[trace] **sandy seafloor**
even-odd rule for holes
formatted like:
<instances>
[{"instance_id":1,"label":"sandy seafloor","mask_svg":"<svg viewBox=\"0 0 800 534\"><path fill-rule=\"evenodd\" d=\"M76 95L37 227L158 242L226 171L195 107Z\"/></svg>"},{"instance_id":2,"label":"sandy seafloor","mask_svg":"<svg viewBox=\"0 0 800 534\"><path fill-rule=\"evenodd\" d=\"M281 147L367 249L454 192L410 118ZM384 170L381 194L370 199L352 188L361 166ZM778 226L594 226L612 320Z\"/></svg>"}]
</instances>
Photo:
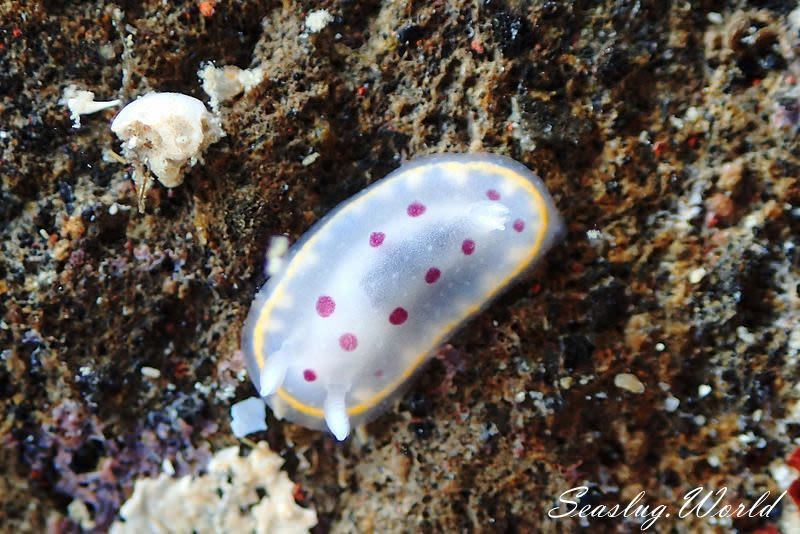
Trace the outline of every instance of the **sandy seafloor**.
<instances>
[{"instance_id":1,"label":"sandy seafloor","mask_svg":"<svg viewBox=\"0 0 800 534\"><path fill-rule=\"evenodd\" d=\"M546 517L560 492L579 485L591 487L584 503L614 505L645 491L648 503L676 506L692 487L727 488L729 502L753 502L766 491L783 491L799 476L800 410L798 385L800 104L800 12L790 0L409 1L224 1L201 4L148 0L140 2L0 2L0 529L4 532L107 530L138 479L157 475L168 461L178 475L201 472L212 453L237 442L230 430L229 405L254 394L237 353L240 331L253 294L263 281L263 256L270 235L286 233L293 241L330 209L413 156L448 151L487 151L509 155L537 171L552 192L568 224L568 236L540 265L455 336L407 393L386 413L346 443L269 417L269 430L255 435L283 457L299 503L318 512L318 532L574 532L582 521ZM59 99L68 84L126 102L149 91L180 91L207 101L195 73L204 62L266 69L266 78L255 89L220 106L226 134L172 191L155 185L140 216L128 167L107 155L120 146L109 127L116 108L85 117L77 130ZM662 517L650 531L790 532L798 526L797 506L788 494L768 517L725 519ZM591 532L638 532L635 519L591 519ZM327 8L334 20L313 35L303 25L309 11ZM642 386L618 387L624 373L635 375ZM142 366L159 370L158 378L141 374Z\"/></svg>"}]
</instances>

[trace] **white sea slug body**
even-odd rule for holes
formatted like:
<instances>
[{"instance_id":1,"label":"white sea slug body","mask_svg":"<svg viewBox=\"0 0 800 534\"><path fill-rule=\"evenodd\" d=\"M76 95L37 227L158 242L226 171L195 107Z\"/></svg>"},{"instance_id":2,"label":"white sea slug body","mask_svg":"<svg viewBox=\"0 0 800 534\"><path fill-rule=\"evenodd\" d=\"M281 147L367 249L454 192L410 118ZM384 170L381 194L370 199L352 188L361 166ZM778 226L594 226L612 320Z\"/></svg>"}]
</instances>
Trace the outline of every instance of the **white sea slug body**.
<instances>
[{"instance_id":1,"label":"white sea slug body","mask_svg":"<svg viewBox=\"0 0 800 534\"><path fill-rule=\"evenodd\" d=\"M420 158L408 163L345 202L318 223L291 249L285 265L257 294L243 330L243 348L251 377L276 416L316 429L328 427L339 440L346 438L352 425L368 421L409 383L410 378L449 336L531 266L564 235L564 224L542 181L521 164L505 157L486 154L444 154Z\"/></svg>"}]
</instances>

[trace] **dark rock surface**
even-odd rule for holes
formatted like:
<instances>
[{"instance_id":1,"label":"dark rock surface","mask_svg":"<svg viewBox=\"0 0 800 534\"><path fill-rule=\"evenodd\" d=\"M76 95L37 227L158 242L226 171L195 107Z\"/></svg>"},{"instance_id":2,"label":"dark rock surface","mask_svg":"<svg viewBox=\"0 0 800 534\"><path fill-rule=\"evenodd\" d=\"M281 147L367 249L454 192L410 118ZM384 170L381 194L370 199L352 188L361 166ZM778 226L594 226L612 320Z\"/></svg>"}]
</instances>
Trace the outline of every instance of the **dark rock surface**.
<instances>
[{"instance_id":1,"label":"dark rock surface","mask_svg":"<svg viewBox=\"0 0 800 534\"><path fill-rule=\"evenodd\" d=\"M293 240L334 206L416 154L482 150L510 155L542 175L569 224L569 236L538 268L456 336L398 405L344 445L325 435L271 419L263 438L282 455L299 494L321 516L317 531L526 532L575 530L579 520L547 518L558 494L581 484L592 488L585 504L626 503L643 489L648 503L675 506L693 487L727 488L730 503L749 502L792 481L786 462L800 440L798 396L800 190L798 25L791 1L589 1L279 2L275 1L149 2L4 2L0 7L0 473L0 529L7 532L78 531L66 508L74 499L85 503L98 532L108 528L137 478L157 474L167 458L180 474L201 470L209 452L234 443L227 412L231 403L254 394L237 353L240 328L254 293L264 279L261 267L269 236L286 232ZM88 116L76 131L59 99L68 84L126 102L150 90L183 92L206 100L195 73L204 62L265 68L264 83L221 108L226 133L177 189L152 188L141 216L127 168L107 155L120 146L108 127L114 110ZM788 495L769 517L717 520L663 517L656 529L788 529L798 514ZM335 19L318 34L304 34L305 15L325 7ZM596 530L639 530L635 520L591 519ZM640 395L614 385L621 372L636 375L645 388ZM141 374L144 366L161 371L157 378Z\"/></svg>"}]
</instances>

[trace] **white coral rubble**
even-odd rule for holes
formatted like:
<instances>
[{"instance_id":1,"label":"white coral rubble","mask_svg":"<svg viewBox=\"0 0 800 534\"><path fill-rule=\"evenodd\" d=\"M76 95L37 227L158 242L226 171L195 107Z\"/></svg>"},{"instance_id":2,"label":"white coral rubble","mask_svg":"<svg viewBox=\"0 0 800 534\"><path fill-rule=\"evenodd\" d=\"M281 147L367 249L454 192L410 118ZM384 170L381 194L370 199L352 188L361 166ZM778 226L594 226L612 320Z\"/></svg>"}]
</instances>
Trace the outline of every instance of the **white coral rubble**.
<instances>
[{"instance_id":1,"label":"white coral rubble","mask_svg":"<svg viewBox=\"0 0 800 534\"><path fill-rule=\"evenodd\" d=\"M144 479L136 482L133 495L122 507L120 514L124 521L117 521L110 529L111 534L213 533L220 532L230 533L285 534L307 532L317 523L316 511L298 506L293 499L294 485L285 472L280 470L283 460L261 441L247 457L240 457L238 447L230 447L217 452L209 464L207 474L195 477L187 476L176 479L164 474L155 479Z\"/></svg>"},{"instance_id":2,"label":"white coral rubble","mask_svg":"<svg viewBox=\"0 0 800 534\"><path fill-rule=\"evenodd\" d=\"M146 166L165 187L175 187L181 184L187 168L201 162L203 152L212 144L225 135L218 118L210 113L201 101L185 94L165 92L147 94L130 103L117 115L111 126L112 131L121 139L123 156L134 165L134 178L139 194L141 210L144 195L149 185L149 179L143 176L142 166Z\"/></svg>"},{"instance_id":3,"label":"white coral rubble","mask_svg":"<svg viewBox=\"0 0 800 534\"><path fill-rule=\"evenodd\" d=\"M235 66L229 66L215 67L212 63L207 63L198 72L198 76L201 81L204 92L209 96L211 108L217 111L220 103L230 100L243 92L246 94L264 80L265 72L259 67L248 69L242 69Z\"/></svg>"}]
</instances>

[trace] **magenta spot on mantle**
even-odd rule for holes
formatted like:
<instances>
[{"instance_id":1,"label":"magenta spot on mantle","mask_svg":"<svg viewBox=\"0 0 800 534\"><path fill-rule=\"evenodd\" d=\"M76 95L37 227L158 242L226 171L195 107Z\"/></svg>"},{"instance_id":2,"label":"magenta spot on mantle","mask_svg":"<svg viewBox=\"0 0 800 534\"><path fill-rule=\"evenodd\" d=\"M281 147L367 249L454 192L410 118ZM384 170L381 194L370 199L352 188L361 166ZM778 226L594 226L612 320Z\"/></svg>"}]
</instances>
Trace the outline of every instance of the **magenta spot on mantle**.
<instances>
[{"instance_id":1,"label":"magenta spot on mantle","mask_svg":"<svg viewBox=\"0 0 800 534\"><path fill-rule=\"evenodd\" d=\"M316 304L316 310L318 314L322 317L328 317L332 315L335 309L335 303L333 299L329 296L324 296L319 297Z\"/></svg>"},{"instance_id":2,"label":"magenta spot on mantle","mask_svg":"<svg viewBox=\"0 0 800 534\"><path fill-rule=\"evenodd\" d=\"M308 382L312 382L316 380L317 379L317 375L316 374L313 370L309 369L305 369L303 372L303 378Z\"/></svg>"},{"instance_id":3,"label":"magenta spot on mantle","mask_svg":"<svg viewBox=\"0 0 800 534\"><path fill-rule=\"evenodd\" d=\"M385 237L385 233L381 232L372 232L370 236L369 242L371 247L379 247L384 241Z\"/></svg>"},{"instance_id":4,"label":"magenta spot on mantle","mask_svg":"<svg viewBox=\"0 0 800 534\"><path fill-rule=\"evenodd\" d=\"M520 219L516 219L513 224L513 229L517 232L521 232L525 229L525 225L524 221Z\"/></svg>"},{"instance_id":5,"label":"magenta spot on mantle","mask_svg":"<svg viewBox=\"0 0 800 534\"><path fill-rule=\"evenodd\" d=\"M389 322L394 325L401 325L406 321L408 317L408 313L403 307L398 307L393 310L389 316Z\"/></svg>"},{"instance_id":6,"label":"magenta spot on mantle","mask_svg":"<svg viewBox=\"0 0 800 534\"><path fill-rule=\"evenodd\" d=\"M426 283L431 284L435 283L440 277L441 273L439 269L435 267L430 267L425 275L425 279Z\"/></svg>"},{"instance_id":7,"label":"magenta spot on mantle","mask_svg":"<svg viewBox=\"0 0 800 534\"><path fill-rule=\"evenodd\" d=\"M494 201L500 200L501 196L499 192L493 189L489 189L486 193L487 198Z\"/></svg>"},{"instance_id":8,"label":"magenta spot on mantle","mask_svg":"<svg viewBox=\"0 0 800 534\"><path fill-rule=\"evenodd\" d=\"M470 255L474 253L476 246L475 242L470 239L463 240L462 247L461 246L462 252L466 255Z\"/></svg>"},{"instance_id":9,"label":"magenta spot on mantle","mask_svg":"<svg viewBox=\"0 0 800 534\"><path fill-rule=\"evenodd\" d=\"M358 343L357 339L355 335L351 333L346 333L339 337L339 344L342 349L349 352L355 350L357 347Z\"/></svg>"},{"instance_id":10,"label":"magenta spot on mantle","mask_svg":"<svg viewBox=\"0 0 800 534\"><path fill-rule=\"evenodd\" d=\"M408 205L407 211L408 215L412 217L417 217L423 214L426 210L426 206L418 202L414 202Z\"/></svg>"}]
</instances>

